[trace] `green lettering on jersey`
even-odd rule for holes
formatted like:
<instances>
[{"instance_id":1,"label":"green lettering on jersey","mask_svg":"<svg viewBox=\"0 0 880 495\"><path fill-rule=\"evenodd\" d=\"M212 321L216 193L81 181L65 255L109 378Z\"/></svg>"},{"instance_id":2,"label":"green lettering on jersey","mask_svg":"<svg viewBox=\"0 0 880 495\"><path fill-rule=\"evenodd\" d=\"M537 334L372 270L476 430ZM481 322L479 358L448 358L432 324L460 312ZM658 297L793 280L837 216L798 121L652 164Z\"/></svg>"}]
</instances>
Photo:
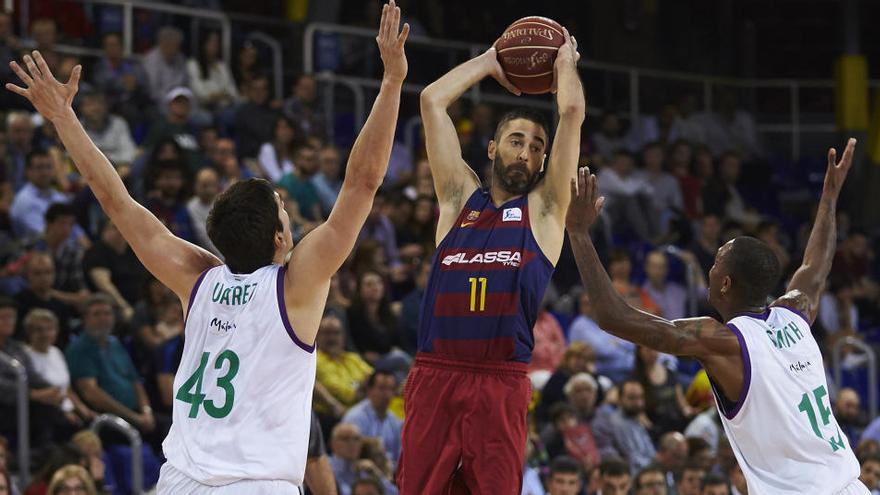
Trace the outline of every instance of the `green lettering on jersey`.
<instances>
[{"instance_id":1,"label":"green lettering on jersey","mask_svg":"<svg viewBox=\"0 0 880 495\"><path fill-rule=\"evenodd\" d=\"M220 304L231 305L243 305L248 303L253 296L255 292L256 283L245 285L239 285L230 287L226 287L219 282L214 285L212 292L212 302Z\"/></svg>"},{"instance_id":2,"label":"green lettering on jersey","mask_svg":"<svg viewBox=\"0 0 880 495\"><path fill-rule=\"evenodd\" d=\"M230 297L231 288L224 288L220 303L230 305L230 300L229 295Z\"/></svg>"},{"instance_id":3,"label":"green lettering on jersey","mask_svg":"<svg viewBox=\"0 0 880 495\"><path fill-rule=\"evenodd\" d=\"M237 305L241 304L242 287L240 286L236 286L233 288L232 297L232 305Z\"/></svg>"},{"instance_id":4,"label":"green lettering on jersey","mask_svg":"<svg viewBox=\"0 0 880 495\"><path fill-rule=\"evenodd\" d=\"M788 348L796 344L803 339L803 334L795 323L791 322L780 329L767 330L766 333L776 349Z\"/></svg>"}]
</instances>

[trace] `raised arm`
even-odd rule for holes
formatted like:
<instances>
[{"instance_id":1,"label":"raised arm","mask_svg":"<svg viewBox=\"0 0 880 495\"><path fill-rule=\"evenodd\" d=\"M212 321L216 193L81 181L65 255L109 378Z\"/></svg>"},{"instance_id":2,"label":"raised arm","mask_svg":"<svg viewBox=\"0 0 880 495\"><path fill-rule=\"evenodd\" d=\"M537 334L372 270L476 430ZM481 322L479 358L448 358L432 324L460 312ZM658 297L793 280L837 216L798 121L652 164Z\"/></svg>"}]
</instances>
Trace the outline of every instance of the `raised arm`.
<instances>
[{"instance_id":1,"label":"raised arm","mask_svg":"<svg viewBox=\"0 0 880 495\"><path fill-rule=\"evenodd\" d=\"M630 307L614 288L598 256L590 238L588 231L598 216L604 201L598 194L596 177L585 168L580 168L577 180L570 180L571 201L566 217L566 224L574 255L584 288L590 299L596 323L605 331L628 341L670 354L695 357L703 364L710 376L720 384L728 398L735 399L742 385L742 363L737 336L724 325L711 318L693 318L670 321Z\"/></svg>"},{"instance_id":2,"label":"raised arm","mask_svg":"<svg viewBox=\"0 0 880 495\"><path fill-rule=\"evenodd\" d=\"M285 286L285 298L295 308L311 308L315 304L316 294L322 294L320 302L322 308L329 286L331 277L339 268L350 253L370 211L375 194L382 183L389 161L398 114L402 84L407 72L407 62L404 51L404 45L410 28L407 23L399 33L400 9L392 3L384 5L377 42L385 69L379 93L368 118L353 146L349 159L343 184L336 203L327 221L306 236L294 250ZM303 341L312 342L317 331L320 314L310 314L296 332Z\"/></svg>"},{"instance_id":3,"label":"raised arm","mask_svg":"<svg viewBox=\"0 0 880 495\"><path fill-rule=\"evenodd\" d=\"M563 28L565 41L558 51L554 67L554 90L556 94L559 119L545 178L530 195L530 203L537 205L535 209L541 221L533 223L533 229L536 239L545 255L555 265L561 252L564 239L564 220L570 197L570 181L576 177L581 138L581 127L585 117L586 106L583 88L577 70L578 53L576 40Z\"/></svg>"},{"instance_id":4,"label":"raised arm","mask_svg":"<svg viewBox=\"0 0 880 495\"><path fill-rule=\"evenodd\" d=\"M787 288L787 293L772 304L789 307L808 317L810 325L816 320L819 302L836 250L837 237L836 218L836 203L850 167L856 143L855 138L850 138L840 161L836 160L836 150L832 148L828 153L828 165L816 217L806 248L802 264L793 276Z\"/></svg>"},{"instance_id":5,"label":"raised arm","mask_svg":"<svg viewBox=\"0 0 880 495\"><path fill-rule=\"evenodd\" d=\"M513 93L519 95L520 91L508 81L497 59L496 49L493 47L484 53L458 66L424 89L420 97L420 107L422 122L426 139L426 150L441 210L436 236L438 241L444 237L451 227L468 197L480 184L477 176L463 159L458 135L453 122L447 112L448 107L461 96L464 92L487 76L492 76Z\"/></svg>"},{"instance_id":6,"label":"raised arm","mask_svg":"<svg viewBox=\"0 0 880 495\"><path fill-rule=\"evenodd\" d=\"M116 170L89 138L74 112L71 104L76 93L81 72L81 66L75 67L68 82L63 84L56 80L39 52L35 51L30 55L25 55L24 60L27 72L14 61L10 65L26 87L7 84L7 89L28 99L42 116L53 123L61 140L82 176L91 188L104 211L119 229L145 267L165 285L174 291L183 301L187 300L195 280L203 270L221 263L216 257L205 250L176 237L153 215L130 196Z\"/></svg>"}]
</instances>

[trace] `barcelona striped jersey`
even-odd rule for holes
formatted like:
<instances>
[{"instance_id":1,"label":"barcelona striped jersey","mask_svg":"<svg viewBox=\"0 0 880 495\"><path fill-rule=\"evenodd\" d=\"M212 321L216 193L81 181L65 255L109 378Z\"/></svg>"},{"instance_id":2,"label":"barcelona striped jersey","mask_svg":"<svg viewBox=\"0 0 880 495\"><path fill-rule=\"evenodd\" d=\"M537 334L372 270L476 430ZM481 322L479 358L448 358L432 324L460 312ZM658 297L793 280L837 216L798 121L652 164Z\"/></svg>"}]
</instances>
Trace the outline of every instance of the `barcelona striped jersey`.
<instances>
[{"instance_id":1,"label":"barcelona striped jersey","mask_svg":"<svg viewBox=\"0 0 880 495\"><path fill-rule=\"evenodd\" d=\"M531 230L527 195L515 198L496 208L487 189L477 189L469 198L452 228L439 245L434 255L433 266L422 304L418 336L419 352L432 353L455 359L530 362L534 345L533 328L545 290L555 268L540 249Z\"/></svg>"}]
</instances>

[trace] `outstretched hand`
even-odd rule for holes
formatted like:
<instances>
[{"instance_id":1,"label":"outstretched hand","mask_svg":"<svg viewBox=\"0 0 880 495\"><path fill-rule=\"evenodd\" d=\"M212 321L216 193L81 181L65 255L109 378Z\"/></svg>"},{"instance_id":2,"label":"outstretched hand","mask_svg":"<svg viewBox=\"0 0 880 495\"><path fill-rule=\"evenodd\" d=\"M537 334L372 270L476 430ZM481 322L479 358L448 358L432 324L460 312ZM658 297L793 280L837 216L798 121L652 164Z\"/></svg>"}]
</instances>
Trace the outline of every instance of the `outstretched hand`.
<instances>
[{"instance_id":1,"label":"outstretched hand","mask_svg":"<svg viewBox=\"0 0 880 495\"><path fill-rule=\"evenodd\" d=\"M27 70L23 68L15 61L10 62L10 67L24 84L24 88L11 83L6 84L6 89L28 99L42 116L52 122L71 108L74 97L77 93L82 67L78 65L74 67L67 83L61 83L54 76L39 51L33 51L31 55L25 55L23 60Z\"/></svg>"},{"instance_id":2,"label":"outstretched hand","mask_svg":"<svg viewBox=\"0 0 880 495\"><path fill-rule=\"evenodd\" d=\"M583 167L578 170L577 179L571 178L571 197L565 221L566 229L571 233L586 233L595 222L599 215L606 199L598 194L598 178L590 172L588 167Z\"/></svg>"},{"instance_id":3,"label":"outstretched hand","mask_svg":"<svg viewBox=\"0 0 880 495\"><path fill-rule=\"evenodd\" d=\"M828 195L828 199L835 200L837 199L852 163L853 154L857 139L851 138L848 141L840 161L836 160L837 154L834 148L829 149L828 156L828 166L825 177L823 187L823 196Z\"/></svg>"},{"instance_id":4,"label":"outstretched hand","mask_svg":"<svg viewBox=\"0 0 880 495\"><path fill-rule=\"evenodd\" d=\"M400 24L401 10L396 5L394 0L390 0L388 4L383 5L379 30L376 40L380 51L380 56L383 62L385 70L385 77L398 81L403 81L408 71L408 65L404 50L404 45L411 27L406 22L400 30Z\"/></svg>"}]
</instances>

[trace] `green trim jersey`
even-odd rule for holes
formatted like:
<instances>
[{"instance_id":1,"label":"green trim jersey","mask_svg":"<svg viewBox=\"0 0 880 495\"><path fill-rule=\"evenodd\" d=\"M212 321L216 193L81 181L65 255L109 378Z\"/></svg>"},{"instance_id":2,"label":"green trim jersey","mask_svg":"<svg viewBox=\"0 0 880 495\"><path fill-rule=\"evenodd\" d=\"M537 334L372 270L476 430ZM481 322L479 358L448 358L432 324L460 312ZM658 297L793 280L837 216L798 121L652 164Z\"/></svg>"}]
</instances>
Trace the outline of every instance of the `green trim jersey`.
<instances>
[{"instance_id":1,"label":"green trim jersey","mask_svg":"<svg viewBox=\"0 0 880 495\"><path fill-rule=\"evenodd\" d=\"M289 323L284 301L285 267L278 265L265 266L250 274L234 274L224 265L206 270L196 283L191 294L185 326L185 341L182 359L174 381L173 425L163 444L163 451L170 464L189 478L206 485L221 486L243 480L285 480L297 485L302 484L306 464L316 366L314 347L300 342Z\"/></svg>"},{"instance_id":2,"label":"green trim jersey","mask_svg":"<svg viewBox=\"0 0 880 495\"><path fill-rule=\"evenodd\" d=\"M785 307L771 307L761 314L742 314L730 320L727 325L737 336L741 347L744 370L743 388L737 401L731 404L713 383L713 388L724 429L747 482L749 494L800 495L804 494L827 495L836 494L859 483L860 467L849 443L832 413L822 355L810 329L809 320L799 313Z\"/></svg>"}]
</instances>

